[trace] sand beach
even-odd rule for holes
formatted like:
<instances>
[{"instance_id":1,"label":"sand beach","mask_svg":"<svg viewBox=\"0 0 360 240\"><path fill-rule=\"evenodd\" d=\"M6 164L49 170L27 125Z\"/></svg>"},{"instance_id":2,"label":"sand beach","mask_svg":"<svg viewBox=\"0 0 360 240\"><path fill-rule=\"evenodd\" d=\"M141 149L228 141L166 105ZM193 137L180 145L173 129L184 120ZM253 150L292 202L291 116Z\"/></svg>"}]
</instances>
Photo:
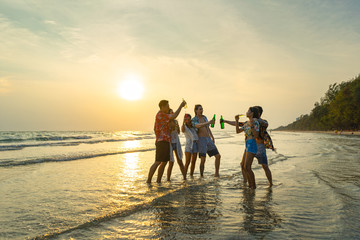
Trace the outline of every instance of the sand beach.
<instances>
[{"instance_id":1,"label":"sand beach","mask_svg":"<svg viewBox=\"0 0 360 240\"><path fill-rule=\"evenodd\" d=\"M277 152L267 151L275 186L269 188L263 169L254 160L253 167L257 184L257 190L250 190L243 182L239 164L244 150L244 136L228 131L214 131L217 145L222 156L220 178L214 178L214 158L207 159L204 178L200 178L198 165L194 177L183 182L178 165L174 165L172 181L160 183L145 184L148 170L154 159L154 135L147 132L122 132L118 133L78 132L27 133L2 133L0 164L0 239L323 239L354 239L360 237L358 226L360 205L359 193L360 189L357 171L360 137L319 133L281 132L272 131L272 136ZM29 139L18 142L7 141L12 134L11 139ZM34 137L39 140L28 140Z\"/></svg>"}]
</instances>

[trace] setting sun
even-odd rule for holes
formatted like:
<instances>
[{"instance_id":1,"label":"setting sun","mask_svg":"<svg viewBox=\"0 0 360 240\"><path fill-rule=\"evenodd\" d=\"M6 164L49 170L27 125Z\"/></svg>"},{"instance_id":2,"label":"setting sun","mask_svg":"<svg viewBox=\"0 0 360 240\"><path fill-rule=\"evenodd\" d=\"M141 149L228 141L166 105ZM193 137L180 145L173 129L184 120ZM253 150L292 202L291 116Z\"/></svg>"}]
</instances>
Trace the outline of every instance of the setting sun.
<instances>
[{"instance_id":1,"label":"setting sun","mask_svg":"<svg viewBox=\"0 0 360 240\"><path fill-rule=\"evenodd\" d=\"M118 89L118 94L124 99L131 101L133 101L141 99L144 91L144 87L140 77L137 75L129 75L124 78L124 80L119 84Z\"/></svg>"}]
</instances>

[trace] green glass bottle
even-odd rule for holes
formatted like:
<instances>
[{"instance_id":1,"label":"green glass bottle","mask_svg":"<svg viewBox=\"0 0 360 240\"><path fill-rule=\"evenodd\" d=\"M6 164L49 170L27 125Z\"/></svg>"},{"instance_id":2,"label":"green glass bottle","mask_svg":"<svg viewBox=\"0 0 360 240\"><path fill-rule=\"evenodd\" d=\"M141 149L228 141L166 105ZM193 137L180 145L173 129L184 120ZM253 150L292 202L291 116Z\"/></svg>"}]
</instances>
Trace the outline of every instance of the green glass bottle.
<instances>
[{"instance_id":1,"label":"green glass bottle","mask_svg":"<svg viewBox=\"0 0 360 240\"><path fill-rule=\"evenodd\" d=\"M224 121L222 116L221 114L220 123L221 129L224 129Z\"/></svg>"},{"instance_id":2,"label":"green glass bottle","mask_svg":"<svg viewBox=\"0 0 360 240\"><path fill-rule=\"evenodd\" d=\"M215 113L212 119L215 121L216 117ZM211 127L214 128L214 124L211 124Z\"/></svg>"}]
</instances>

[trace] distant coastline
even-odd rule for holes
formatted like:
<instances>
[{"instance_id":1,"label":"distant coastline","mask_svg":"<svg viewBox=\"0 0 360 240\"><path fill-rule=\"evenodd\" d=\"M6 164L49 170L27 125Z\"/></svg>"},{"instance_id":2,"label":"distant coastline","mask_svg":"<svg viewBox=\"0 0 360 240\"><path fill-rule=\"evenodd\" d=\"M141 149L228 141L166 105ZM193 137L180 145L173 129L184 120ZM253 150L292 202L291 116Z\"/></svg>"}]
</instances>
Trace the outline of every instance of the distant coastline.
<instances>
[{"instance_id":1,"label":"distant coastline","mask_svg":"<svg viewBox=\"0 0 360 240\"><path fill-rule=\"evenodd\" d=\"M360 132L359 130L353 131L343 130L345 131L328 131L310 130L271 130L273 131L290 132L295 132L312 133L322 133L338 135L355 135L360 136Z\"/></svg>"},{"instance_id":2,"label":"distant coastline","mask_svg":"<svg viewBox=\"0 0 360 240\"><path fill-rule=\"evenodd\" d=\"M326 132L338 134L354 134L360 130L360 74L357 77L349 81L338 84L336 83L330 85L328 91L324 94L326 95L319 100L321 101L315 103L313 108L309 114L302 115L296 119L296 121L285 126L281 126L273 130L294 131L315 131Z\"/></svg>"}]
</instances>

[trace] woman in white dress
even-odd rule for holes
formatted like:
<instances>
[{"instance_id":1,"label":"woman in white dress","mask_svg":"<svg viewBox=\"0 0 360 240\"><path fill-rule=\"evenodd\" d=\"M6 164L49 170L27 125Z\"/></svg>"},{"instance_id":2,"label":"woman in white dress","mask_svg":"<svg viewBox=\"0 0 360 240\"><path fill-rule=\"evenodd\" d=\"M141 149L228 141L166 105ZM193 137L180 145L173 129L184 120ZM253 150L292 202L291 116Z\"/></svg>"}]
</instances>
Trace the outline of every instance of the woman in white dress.
<instances>
[{"instance_id":1,"label":"woman in white dress","mask_svg":"<svg viewBox=\"0 0 360 240\"><path fill-rule=\"evenodd\" d=\"M198 151L198 147L197 143L198 139L199 139L195 129L193 127L191 123L191 119L192 119L190 114L185 114L183 124L181 130L184 134L186 139L185 152L186 161L185 164L185 172L186 174L191 161L190 172L190 176L192 177L194 172Z\"/></svg>"}]
</instances>

